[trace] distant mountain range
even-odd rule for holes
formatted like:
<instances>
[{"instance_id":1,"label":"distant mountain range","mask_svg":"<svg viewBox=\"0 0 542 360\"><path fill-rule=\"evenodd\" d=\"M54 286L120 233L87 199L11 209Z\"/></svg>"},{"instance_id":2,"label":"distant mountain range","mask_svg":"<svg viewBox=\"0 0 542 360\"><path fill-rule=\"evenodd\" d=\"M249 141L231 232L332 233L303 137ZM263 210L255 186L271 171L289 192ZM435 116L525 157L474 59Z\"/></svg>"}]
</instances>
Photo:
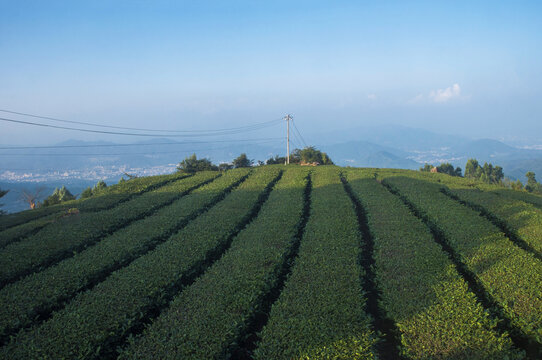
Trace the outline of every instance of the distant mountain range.
<instances>
[{"instance_id":1,"label":"distant mountain range","mask_svg":"<svg viewBox=\"0 0 542 360\"><path fill-rule=\"evenodd\" d=\"M264 161L275 155L285 155L285 144L265 142L258 143L242 142L177 142L170 139L152 139L129 145L106 142L90 142L71 140L56 145L62 148L16 149L1 150L4 155L0 157L0 188L14 190L0 201L5 204L4 209L11 211L20 210L23 205L14 197L21 187L46 186L48 190L63 184L70 185L75 193L101 179L115 184L125 172L144 176L174 171L177 163L192 153L208 158L215 163L230 162L241 153L246 153L251 159ZM419 169L425 163L437 165L443 162L449 162L463 169L469 158L476 158L482 163L487 161L503 167L506 176L524 181L526 171L533 171L542 179L542 150L516 148L494 139L470 139L454 135L443 135L420 129L391 125L363 127L325 132L305 133L306 140L328 154L335 163L342 166Z\"/></svg>"}]
</instances>

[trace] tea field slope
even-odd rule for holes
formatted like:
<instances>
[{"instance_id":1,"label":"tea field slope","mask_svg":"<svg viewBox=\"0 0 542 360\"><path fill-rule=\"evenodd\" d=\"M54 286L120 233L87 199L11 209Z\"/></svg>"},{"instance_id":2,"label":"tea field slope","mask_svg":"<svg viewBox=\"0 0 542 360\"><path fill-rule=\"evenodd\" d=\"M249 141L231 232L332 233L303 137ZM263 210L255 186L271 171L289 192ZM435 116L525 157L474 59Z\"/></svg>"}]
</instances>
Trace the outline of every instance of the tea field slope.
<instances>
[{"instance_id":1,"label":"tea field slope","mask_svg":"<svg viewBox=\"0 0 542 360\"><path fill-rule=\"evenodd\" d=\"M0 217L0 359L161 359L541 359L542 355L542 203L539 196L444 175L405 170L273 165L216 172L168 175L131 180L88 199Z\"/></svg>"}]
</instances>

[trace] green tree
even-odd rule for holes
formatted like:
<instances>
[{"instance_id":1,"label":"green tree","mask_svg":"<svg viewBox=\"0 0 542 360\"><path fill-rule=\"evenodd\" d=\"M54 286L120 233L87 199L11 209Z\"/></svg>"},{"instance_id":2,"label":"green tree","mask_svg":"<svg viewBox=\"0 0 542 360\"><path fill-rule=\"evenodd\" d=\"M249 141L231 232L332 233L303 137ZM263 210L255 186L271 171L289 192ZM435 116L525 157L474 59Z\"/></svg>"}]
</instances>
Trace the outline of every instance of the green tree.
<instances>
[{"instance_id":1,"label":"green tree","mask_svg":"<svg viewBox=\"0 0 542 360\"><path fill-rule=\"evenodd\" d=\"M438 172L441 173L447 174L451 176L456 176L456 173L454 167L449 163L443 163L437 167Z\"/></svg>"},{"instance_id":2,"label":"green tree","mask_svg":"<svg viewBox=\"0 0 542 360\"><path fill-rule=\"evenodd\" d=\"M482 168L483 173L484 173L489 180L490 183L492 179L493 167L491 163L488 164L487 161Z\"/></svg>"},{"instance_id":3,"label":"green tree","mask_svg":"<svg viewBox=\"0 0 542 360\"><path fill-rule=\"evenodd\" d=\"M333 165L333 162L325 152L322 152L322 164L325 165Z\"/></svg>"},{"instance_id":4,"label":"green tree","mask_svg":"<svg viewBox=\"0 0 542 360\"><path fill-rule=\"evenodd\" d=\"M423 167L420 167L420 171L425 172L430 172L434 166L430 164L426 163L425 164Z\"/></svg>"},{"instance_id":5,"label":"green tree","mask_svg":"<svg viewBox=\"0 0 542 360\"><path fill-rule=\"evenodd\" d=\"M503 168L499 166L495 166L493 169L492 176L492 181L495 183L500 183L504 179L504 175Z\"/></svg>"},{"instance_id":6,"label":"green tree","mask_svg":"<svg viewBox=\"0 0 542 360\"><path fill-rule=\"evenodd\" d=\"M107 188L107 184L102 180L101 180L97 182L97 183L94 187L93 192L96 193L102 191L106 188Z\"/></svg>"},{"instance_id":7,"label":"green tree","mask_svg":"<svg viewBox=\"0 0 542 360\"><path fill-rule=\"evenodd\" d=\"M525 187L526 190L530 192L536 192L540 190L540 184L536 181L535 174L534 172L530 171L528 172L527 172L525 176L527 177L527 183Z\"/></svg>"},{"instance_id":8,"label":"green tree","mask_svg":"<svg viewBox=\"0 0 542 360\"><path fill-rule=\"evenodd\" d=\"M253 160L249 159L248 158L246 154L247 153L243 153L235 159L233 161L233 166L236 168L240 168L251 167L253 164Z\"/></svg>"},{"instance_id":9,"label":"green tree","mask_svg":"<svg viewBox=\"0 0 542 360\"><path fill-rule=\"evenodd\" d=\"M465 177L470 178L479 179L487 183L499 184L503 182L504 176L503 168L499 166L494 166L490 163L485 163L481 167L476 159L469 159L466 165L465 170Z\"/></svg>"},{"instance_id":10,"label":"green tree","mask_svg":"<svg viewBox=\"0 0 542 360\"><path fill-rule=\"evenodd\" d=\"M1 198L9 192L9 190L1 190L0 188L0 198ZM4 213L6 212L0 209L0 215L6 214ZM4 204L0 204L0 208L2 205Z\"/></svg>"},{"instance_id":11,"label":"green tree","mask_svg":"<svg viewBox=\"0 0 542 360\"><path fill-rule=\"evenodd\" d=\"M506 187L516 190L523 190L523 185L519 179L515 181L512 181L509 177L508 179L507 177L503 179L501 183Z\"/></svg>"},{"instance_id":12,"label":"green tree","mask_svg":"<svg viewBox=\"0 0 542 360\"><path fill-rule=\"evenodd\" d=\"M198 160L196 154L192 154L191 156L187 157L181 162L178 164L177 169L179 172L190 173L194 173L199 171L214 170L214 171L219 170L217 166L212 164L210 160L204 158Z\"/></svg>"},{"instance_id":13,"label":"green tree","mask_svg":"<svg viewBox=\"0 0 542 360\"><path fill-rule=\"evenodd\" d=\"M43 202L42 206L49 206L61 203L67 201L74 200L75 196L64 186L60 187L62 188L56 188L53 193L53 194L46 198Z\"/></svg>"},{"instance_id":14,"label":"green tree","mask_svg":"<svg viewBox=\"0 0 542 360\"><path fill-rule=\"evenodd\" d=\"M86 188L81 194L80 198L83 199L89 198L98 194L103 191L107 188L107 184L102 179L95 184L93 188L89 187ZM124 181L123 177L120 179Z\"/></svg>"},{"instance_id":15,"label":"green tree","mask_svg":"<svg viewBox=\"0 0 542 360\"><path fill-rule=\"evenodd\" d=\"M301 149L302 150L296 149L290 157L290 163L297 163L301 162L306 163L317 163L323 165L333 165L333 162L326 153L319 150L312 146Z\"/></svg>"},{"instance_id":16,"label":"green tree","mask_svg":"<svg viewBox=\"0 0 542 360\"><path fill-rule=\"evenodd\" d=\"M93 194L92 188L90 187L86 187L88 188L84 189L80 196L81 200L82 199L90 198Z\"/></svg>"},{"instance_id":17,"label":"green tree","mask_svg":"<svg viewBox=\"0 0 542 360\"><path fill-rule=\"evenodd\" d=\"M218 166L218 170L223 171L229 170L233 168L233 164L225 163L220 163Z\"/></svg>"},{"instance_id":18,"label":"green tree","mask_svg":"<svg viewBox=\"0 0 542 360\"><path fill-rule=\"evenodd\" d=\"M286 157L277 155L274 157L272 157L265 161L267 165L280 164L285 164L286 162Z\"/></svg>"},{"instance_id":19,"label":"green tree","mask_svg":"<svg viewBox=\"0 0 542 360\"><path fill-rule=\"evenodd\" d=\"M469 159L466 164L464 176L467 178L476 178L478 177L477 173L478 169L480 166L477 160L475 159Z\"/></svg>"}]
</instances>

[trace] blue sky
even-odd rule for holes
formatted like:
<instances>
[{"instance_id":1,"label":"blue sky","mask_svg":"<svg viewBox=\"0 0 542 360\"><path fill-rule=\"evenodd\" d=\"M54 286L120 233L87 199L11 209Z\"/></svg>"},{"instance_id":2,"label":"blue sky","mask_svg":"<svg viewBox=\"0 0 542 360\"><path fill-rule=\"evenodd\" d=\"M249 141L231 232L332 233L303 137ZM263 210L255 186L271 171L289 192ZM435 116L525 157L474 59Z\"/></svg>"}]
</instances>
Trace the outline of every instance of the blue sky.
<instances>
[{"instance_id":1,"label":"blue sky","mask_svg":"<svg viewBox=\"0 0 542 360\"><path fill-rule=\"evenodd\" d=\"M0 1L0 108L77 120L124 126L155 127L178 129L209 129L243 125L270 120L292 113L304 133L386 124L398 124L475 137L516 138L542 143L542 69L542 1L454 1L446 2L424 1L146 1ZM1 123L0 144L45 143L71 138L113 138L34 128Z\"/></svg>"}]
</instances>

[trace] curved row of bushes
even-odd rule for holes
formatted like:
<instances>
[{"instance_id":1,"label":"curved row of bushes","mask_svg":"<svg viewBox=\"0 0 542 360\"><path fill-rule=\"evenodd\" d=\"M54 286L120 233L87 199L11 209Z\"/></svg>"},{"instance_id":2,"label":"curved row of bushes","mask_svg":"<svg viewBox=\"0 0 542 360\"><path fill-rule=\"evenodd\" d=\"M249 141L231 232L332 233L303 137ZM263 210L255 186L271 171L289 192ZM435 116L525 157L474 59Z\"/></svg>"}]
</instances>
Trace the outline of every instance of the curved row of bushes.
<instances>
[{"instance_id":1,"label":"curved row of bushes","mask_svg":"<svg viewBox=\"0 0 542 360\"><path fill-rule=\"evenodd\" d=\"M388 318L395 322L400 332L402 354L405 358L414 359L444 358L458 356L470 359L493 359L506 356L510 359L522 356L512 349L510 338L497 332L494 323L471 291L441 247L435 242L431 233L425 224L413 215L402 201L373 179L371 172L356 170L347 172L350 185L362 204L367 214L369 226L374 239L374 254L376 269L376 281L381 294L380 306L384 311Z\"/></svg>"},{"instance_id":2,"label":"curved row of bushes","mask_svg":"<svg viewBox=\"0 0 542 360\"><path fill-rule=\"evenodd\" d=\"M187 175L177 173L169 175L162 175L138 178L127 181L101 189L94 197L82 200L76 200L63 203L34 209L6 215L0 217L0 239L4 237L4 230L23 224L25 224L43 217L63 212L71 208L76 208L82 211L96 211L105 210L115 206L120 203L128 200L135 196L162 186L171 181L179 179Z\"/></svg>"},{"instance_id":3,"label":"curved row of bushes","mask_svg":"<svg viewBox=\"0 0 542 360\"><path fill-rule=\"evenodd\" d=\"M45 317L54 309L58 310L61 303L69 299L82 290L98 283L114 270L119 269L164 241L188 222L223 198L233 187L246 178L250 170L246 169L238 169L227 173L210 183L197 189L146 218L139 220L103 239L95 245L56 265L28 276L0 290L0 331L0 338L12 334L15 330L32 324L37 316Z\"/></svg>"},{"instance_id":4,"label":"curved row of bushes","mask_svg":"<svg viewBox=\"0 0 542 360\"><path fill-rule=\"evenodd\" d=\"M228 348L238 339L242 337L252 317L260 310L261 304L266 295L275 286L285 262L301 219L303 208L303 195L306 184L307 170L288 169L276 186L256 219L233 240L231 247L205 274L196 280L194 284L184 290L170 305L167 310L147 328L142 337L136 339L123 354L125 358L191 358L208 359L225 357L228 353Z\"/></svg>"},{"instance_id":5,"label":"curved row of bushes","mask_svg":"<svg viewBox=\"0 0 542 360\"><path fill-rule=\"evenodd\" d=\"M128 266L117 271L91 290L80 294L63 309L39 326L18 334L15 338L0 350L0 358L10 359L47 358L98 358L110 356L116 351L118 345L123 343L125 338L138 329L154 313L159 312L182 287L190 283L191 279L209 266L213 259L222 253L230 238L243 228L256 214L271 187L280 175L280 170L272 168L257 172L207 212L193 220L187 226L150 252L134 261Z\"/></svg>"},{"instance_id":6,"label":"curved row of bushes","mask_svg":"<svg viewBox=\"0 0 542 360\"><path fill-rule=\"evenodd\" d=\"M355 211L342 185L337 168L322 167L315 169L313 177L313 190L311 194L311 212L292 271L277 301L273 304L267 324L261 333L261 341L254 354L256 359L299 359L320 358L333 359L337 358L368 359L375 358L373 347L376 336L371 329L371 322L365 311L365 300L361 286L362 271L358 261L360 253L360 237Z\"/></svg>"},{"instance_id":7,"label":"curved row of bushes","mask_svg":"<svg viewBox=\"0 0 542 360\"><path fill-rule=\"evenodd\" d=\"M386 183L396 189L425 214L429 222L440 231L466 268L475 276L475 280L482 286L488 298L494 302L502 316L510 320L513 332L539 346L542 342L542 270L542 263L531 254L518 247L487 219L480 217L478 212L460 204L439 191L442 185L403 176L392 176L386 177L386 173L381 173Z\"/></svg>"},{"instance_id":8,"label":"curved row of bushes","mask_svg":"<svg viewBox=\"0 0 542 360\"><path fill-rule=\"evenodd\" d=\"M5 284L13 281L20 277L50 265L66 257L73 256L74 252L80 251L105 236L123 227L136 220L141 219L151 214L156 210L172 202L194 188L218 176L213 172L205 172L170 183L157 189L143 194L112 209L97 212L83 213L65 217L46 227L37 233L16 243L11 244L0 250L0 284Z\"/></svg>"}]
</instances>

